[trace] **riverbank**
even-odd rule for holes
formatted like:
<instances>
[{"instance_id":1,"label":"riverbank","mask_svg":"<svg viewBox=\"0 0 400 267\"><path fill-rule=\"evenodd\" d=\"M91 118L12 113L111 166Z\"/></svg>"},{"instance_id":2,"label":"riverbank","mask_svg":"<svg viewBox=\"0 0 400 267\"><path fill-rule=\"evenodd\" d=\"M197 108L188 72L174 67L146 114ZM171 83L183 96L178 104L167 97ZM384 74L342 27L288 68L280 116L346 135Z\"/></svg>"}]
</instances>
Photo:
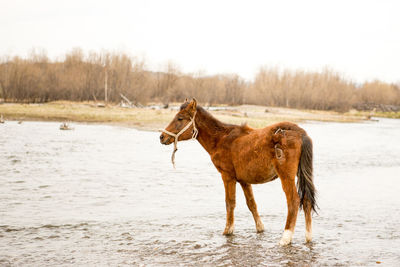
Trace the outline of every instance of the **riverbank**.
<instances>
[{"instance_id":1,"label":"riverbank","mask_svg":"<svg viewBox=\"0 0 400 267\"><path fill-rule=\"evenodd\" d=\"M164 109L156 105L140 108L124 108L117 105L112 105L100 106L93 102L78 102L59 101L42 104L18 104L6 103L0 105L0 114L2 114L5 120L29 121L34 120L47 121L99 123L114 124L146 130L156 130L164 127L169 123L176 113L180 104L173 104ZM368 119L369 113L355 112L351 113L340 113L329 111L301 110L285 108L270 107L250 105L242 105L240 106L228 106L208 107L208 110L216 117L222 121L234 124L248 123L252 127L258 128L263 127L269 124L281 121L301 122L308 121L343 122L354 122Z\"/></svg>"}]
</instances>

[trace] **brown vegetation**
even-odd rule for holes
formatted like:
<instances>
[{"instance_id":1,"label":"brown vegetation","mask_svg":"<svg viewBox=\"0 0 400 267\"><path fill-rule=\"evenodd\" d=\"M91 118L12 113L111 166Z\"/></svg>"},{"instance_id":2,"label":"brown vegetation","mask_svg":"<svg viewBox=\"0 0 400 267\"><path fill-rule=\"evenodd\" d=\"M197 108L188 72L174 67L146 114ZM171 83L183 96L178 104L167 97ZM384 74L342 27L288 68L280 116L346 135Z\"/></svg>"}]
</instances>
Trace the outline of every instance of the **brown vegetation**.
<instances>
[{"instance_id":1,"label":"brown vegetation","mask_svg":"<svg viewBox=\"0 0 400 267\"><path fill-rule=\"evenodd\" d=\"M92 53L86 54L80 49L75 49L65 55L63 60L51 61L44 52L32 52L30 56L26 58L16 57L12 58L4 57L0 60L0 98L7 102L38 103L60 100L85 101L96 101L105 99L105 87L107 87L107 99L111 102L119 102L121 93L135 103L161 102L165 104L172 102L181 102L187 97L196 97L200 102L210 104L252 104L310 109L346 111L353 107L364 107L378 104L400 106L400 90L399 85L385 83L380 81L368 82L360 85L343 78L340 74L328 69L318 72L291 71L261 68L252 82L247 82L237 75L218 75L206 76L198 74L184 74L170 61L162 72L153 72L145 69L145 62L123 53Z\"/></svg>"},{"instance_id":2,"label":"brown vegetation","mask_svg":"<svg viewBox=\"0 0 400 267\"><path fill-rule=\"evenodd\" d=\"M4 120L25 121L35 120L48 121L59 121L115 124L147 130L156 130L164 127L169 122L176 112L179 107L178 103L171 103L167 109L152 106L141 108L124 108L118 105L107 105L103 107L99 107L96 102L82 102L56 101L43 104L34 104L12 103L0 104L0 116L3 116ZM261 128L267 125L283 121L299 122L310 121L341 122L353 122L366 119L370 112L357 112L354 114L346 114L330 111L301 110L275 107L268 107L268 113L265 106L245 105L231 107L220 107L207 110L218 119L227 123L239 125L245 123L254 128Z\"/></svg>"}]
</instances>

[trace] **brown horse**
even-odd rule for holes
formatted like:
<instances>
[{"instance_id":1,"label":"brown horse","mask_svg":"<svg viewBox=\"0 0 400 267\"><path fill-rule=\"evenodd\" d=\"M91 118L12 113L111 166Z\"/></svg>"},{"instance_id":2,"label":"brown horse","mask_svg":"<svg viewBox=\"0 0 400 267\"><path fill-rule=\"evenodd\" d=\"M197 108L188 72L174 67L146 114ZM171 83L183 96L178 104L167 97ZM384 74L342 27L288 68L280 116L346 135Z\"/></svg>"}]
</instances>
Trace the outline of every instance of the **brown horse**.
<instances>
[{"instance_id":1,"label":"brown horse","mask_svg":"<svg viewBox=\"0 0 400 267\"><path fill-rule=\"evenodd\" d=\"M305 131L295 124L288 122L283 122L271 125L262 129L253 129L246 125L239 126L222 123L197 104L196 99L184 103L174 118L160 136L161 143L167 145L176 141L188 140L194 136L209 154L214 165L221 174L225 189L225 197L227 214L224 235L232 235L234 228L234 211L236 200L236 182L240 184L244 192L247 205L254 218L257 232L262 232L264 227L257 210L251 184L257 184L269 182L279 177L286 196L288 209L285 229L279 244L286 245L291 242L297 218L298 208L303 208L305 214L306 228L306 243L312 240L312 217L311 212L317 208L315 197L316 191L313 183L312 148L312 141ZM295 180L296 173L298 177L297 183L298 193L296 189Z\"/></svg>"}]
</instances>

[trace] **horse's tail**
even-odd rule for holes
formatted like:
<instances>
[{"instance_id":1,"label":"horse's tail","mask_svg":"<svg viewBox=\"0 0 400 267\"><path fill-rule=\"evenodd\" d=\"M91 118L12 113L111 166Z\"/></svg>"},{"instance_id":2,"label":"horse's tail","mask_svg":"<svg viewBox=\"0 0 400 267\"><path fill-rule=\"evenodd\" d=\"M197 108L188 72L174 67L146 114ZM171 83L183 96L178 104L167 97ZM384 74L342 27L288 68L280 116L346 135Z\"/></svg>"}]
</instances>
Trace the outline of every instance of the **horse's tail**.
<instances>
[{"instance_id":1,"label":"horse's tail","mask_svg":"<svg viewBox=\"0 0 400 267\"><path fill-rule=\"evenodd\" d=\"M301 153L299 162L297 175L298 177L297 184L298 192L300 199L300 208L310 205L312 210L315 212L318 207L316 201L316 190L313 181L313 147L311 138L307 135L303 135L302 138Z\"/></svg>"}]
</instances>

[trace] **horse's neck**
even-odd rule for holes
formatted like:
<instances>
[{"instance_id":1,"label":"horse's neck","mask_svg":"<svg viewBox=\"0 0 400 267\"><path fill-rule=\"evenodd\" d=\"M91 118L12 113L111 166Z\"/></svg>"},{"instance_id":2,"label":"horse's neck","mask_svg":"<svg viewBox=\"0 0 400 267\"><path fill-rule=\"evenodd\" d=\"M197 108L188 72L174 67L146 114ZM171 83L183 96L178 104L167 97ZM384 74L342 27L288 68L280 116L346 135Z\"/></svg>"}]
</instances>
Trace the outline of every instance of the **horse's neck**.
<instances>
[{"instance_id":1,"label":"horse's neck","mask_svg":"<svg viewBox=\"0 0 400 267\"><path fill-rule=\"evenodd\" d=\"M215 151L220 140L229 130L226 125L215 118L213 116L203 109L198 111L196 117L196 126L199 132L197 138L199 142L207 152L211 155Z\"/></svg>"}]
</instances>

